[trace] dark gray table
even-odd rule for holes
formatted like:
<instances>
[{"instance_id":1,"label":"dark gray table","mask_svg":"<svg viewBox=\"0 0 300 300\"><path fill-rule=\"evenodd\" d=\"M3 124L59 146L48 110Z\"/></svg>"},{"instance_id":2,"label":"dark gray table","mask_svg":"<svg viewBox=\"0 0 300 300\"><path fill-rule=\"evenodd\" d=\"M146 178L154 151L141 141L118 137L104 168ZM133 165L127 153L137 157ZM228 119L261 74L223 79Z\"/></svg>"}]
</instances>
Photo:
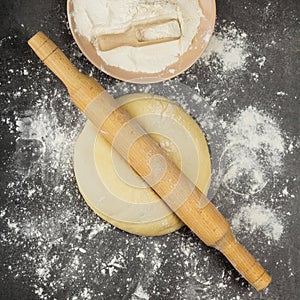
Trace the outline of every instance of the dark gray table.
<instances>
[{"instance_id":1,"label":"dark gray table","mask_svg":"<svg viewBox=\"0 0 300 300\"><path fill-rule=\"evenodd\" d=\"M0 299L237 299L299 299L299 293L299 138L300 2L296 0L278 1L218 1L216 32L221 40L228 37L233 48L243 49L247 57L237 66L226 69L222 63L222 53L199 61L189 70L177 78L158 86L139 86L120 83L94 68L80 52L74 42L67 25L65 1L5 1L1 2L0 48L1 52L1 121L0 216L1 230ZM72 166L73 145L85 121L83 117L70 102L66 90L59 80L44 67L27 45L27 40L40 29L48 34L83 72L91 75L115 95L138 90L163 93L183 105L202 126L207 135L213 156L215 187L213 201L227 218L235 224L234 230L239 240L250 250L272 275L274 281L266 291L258 293L247 284L219 252L207 247L186 228L163 237L140 237L128 234L105 223L88 208L78 192ZM281 164L272 162L270 166L263 168L266 185L260 186L248 181L253 177L239 178L238 185L227 178L227 184L221 169L228 168L228 160L223 164L221 154L228 144L228 137L237 130L238 120L245 125L245 112L263 116L257 130L272 130L261 135L269 138L274 129L274 140L271 149L279 150ZM275 154L267 151L263 142L259 150L264 162L269 162ZM264 213L255 220L255 210L264 207ZM205 114L215 130L203 121ZM243 152L232 152L242 154L241 165L244 158ZM262 178L256 178L259 184ZM242 39L243 45L237 43Z\"/></svg>"}]
</instances>

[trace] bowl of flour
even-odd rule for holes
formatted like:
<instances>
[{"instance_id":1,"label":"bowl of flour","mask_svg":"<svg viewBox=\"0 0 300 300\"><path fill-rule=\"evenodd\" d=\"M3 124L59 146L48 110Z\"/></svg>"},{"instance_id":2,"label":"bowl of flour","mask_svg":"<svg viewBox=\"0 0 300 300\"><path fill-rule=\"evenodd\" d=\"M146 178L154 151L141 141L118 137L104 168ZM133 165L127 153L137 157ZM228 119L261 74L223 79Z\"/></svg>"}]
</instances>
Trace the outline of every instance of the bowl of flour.
<instances>
[{"instance_id":1,"label":"bowl of flour","mask_svg":"<svg viewBox=\"0 0 300 300\"><path fill-rule=\"evenodd\" d=\"M214 0L188 0L163 0L68 0L67 10L70 27L74 38L81 51L96 67L111 76L121 80L136 83L151 83L158 82L172 78L188 69L203 53L213 32L215 21L216 9ZM96 40L97 35L123 31L135 22L144 22L151 19L177 19L181 29L181 39L141 47L123 46L107 51L101 51L98 47Z\"/></svg>"}]
</instances>

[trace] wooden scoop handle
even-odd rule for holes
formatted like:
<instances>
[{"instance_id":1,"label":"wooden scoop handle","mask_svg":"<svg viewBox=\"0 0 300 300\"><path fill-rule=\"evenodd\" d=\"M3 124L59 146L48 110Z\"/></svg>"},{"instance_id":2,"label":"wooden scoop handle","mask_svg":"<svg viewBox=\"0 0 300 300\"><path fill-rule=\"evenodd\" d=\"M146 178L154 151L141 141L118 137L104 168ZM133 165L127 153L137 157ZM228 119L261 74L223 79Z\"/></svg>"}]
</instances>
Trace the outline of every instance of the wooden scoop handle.
<instances>
[{"instance_id":1,"label":"wooden scoop handle","mask_svg":"<svg viewBox=\"0 0 300 300\"><path fill-rule=\"evenodd\" d=\"M126 46L139 47L162 43L177 40L182 36L181 29L178 19L169 18L171 19L154 20L154 21L148 23L144 23L132 24L126 31L119 33L105 34L101 34L97 36L97 42L99 50L104 51L108 51L121 46ZM151 39L147 39L144 35L145 30L151 28L155 28L155 26L160 26L166 24L176 24L175 29L179 30L173 35L169 36L153 37Z\"/></svg>"},{"instance_id":2,"label":"wooden scoop handle","mask_svg":"<svg viewBox=\"0 0 300 300\"><path fill-rule=\"evenodd\" d=\"M87 113L90 104L94 102L95 98L102 101L102 106L94 109L104 110L110 107L116 107L100 126L101 132L105 132L104 136L128 162L133 168L153 189L168 205L187 226L205 243L221 251L241 274L246 279L258 290L266 288L271 283L271 278L264 269L246 249L236 241L232 234L228 223L222 215L206 197L176 166L165 154L161 148L147 135L138 135L144 131L136 122L131 122L131 118L125 110L116 106L116 102L105 92L103 87L93 79L81 74L51 40L50 41L41 31L29 40L29 44L35 52L41 59L65 84L75 105L87 115L95 125L99 126L96 113ZM165 165L165 172L161 179L154 184L151 177L151 160L157 156L163 158ZM131 145L127 154L124 144L135 136L139 137ZM115 144L114 140L118 134L119 143Z\"/></svg>"},{"instance_id":3,"label":"wooden scoop handle","mask_svg":"<svg viewBox=\"0 0 300 300\"><path fill-rule=\"evenodd\" d=\"M128 30L122 33L110 34L103 34L98 36L97 39L98 46L99 50L104 51L108 51L118 47L129 45L132 46L137 47L138 45L134 30L134 28L129 28Z\"/></svg>"},{"instance_id":4,"label":"wooden scoop handle","mask_svg":"<svg viewBox=\"0 0 300 300\"><path fill-rule=\"evenodd\" d=\"M122 46L141 47L156 44L172 41L179 39L179 35L178 37L172 37L158 38L150 40L138 40L137 36L136 35L136 29L132 27L126 31L122 33L110 34L103 34L98 36L97 38L97 42L99 50L104 51L108 51Z\"/></svg>"}]
</instances>

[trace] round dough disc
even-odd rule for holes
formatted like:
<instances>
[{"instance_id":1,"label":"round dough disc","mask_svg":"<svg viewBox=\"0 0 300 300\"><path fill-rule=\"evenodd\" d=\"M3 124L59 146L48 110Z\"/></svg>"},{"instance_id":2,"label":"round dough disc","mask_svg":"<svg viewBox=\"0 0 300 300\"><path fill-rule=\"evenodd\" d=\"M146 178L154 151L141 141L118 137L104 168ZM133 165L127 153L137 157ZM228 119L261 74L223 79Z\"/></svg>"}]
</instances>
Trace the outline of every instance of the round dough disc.
<instances>
[{"instance_id":1,"label":"round dough disc","mask_svg":"<svg viewBox=\"0 0 300 300\"><path fill-rule=\"evenodd\" d=\"M98 131L92 123L88 121L78 139L75 146L74 159L74 167L77 183L80 191L87 204L102 218L117 227L128 232L140 235L153 236L166 234L177 230L184 225L159 197L135 172L127 163L111 146ZM183 171L205 194L208 190L210 181L211 168L209 151L204 134L195 121L176 104L159 96L147 94L132 94L118 98L122 105L143 127L166 152Z\"/></svg>"}]
</instances>

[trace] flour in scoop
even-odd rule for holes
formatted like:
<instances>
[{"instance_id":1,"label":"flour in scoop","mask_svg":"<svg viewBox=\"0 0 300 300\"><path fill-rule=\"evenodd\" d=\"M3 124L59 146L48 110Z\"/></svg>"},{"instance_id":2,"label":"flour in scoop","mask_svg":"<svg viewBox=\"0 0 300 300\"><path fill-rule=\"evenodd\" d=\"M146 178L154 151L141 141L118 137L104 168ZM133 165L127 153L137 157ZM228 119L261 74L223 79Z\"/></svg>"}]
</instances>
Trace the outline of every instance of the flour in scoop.
<instances>
[{"instance_id":1,"label":"flour in scoop","mask_svg":"<svg viewBox=\"0 0 300 300\"><path fill-rule=\"evenodd\" d=\"M145 1L141 0L91 0L87 1L73 0L74 10L73 14L76 25L76 29L79 34L85 37L95 45L98 54L108 65L119 67L125 70L134 72L155 73L162 71L167 67L177 62L178 58L187 51L198 29L202 15L202 12L197 0L190 0L188 6L184 0L170 0L166 1L156 0ZM182 35L180 39L172 41L135 48L130 46L123 46L105 52L98 50L96 38L99 34L118 33L123 32L133 24L159 20L167 20L178 19ZM178 36L178 27L166 24L163 28L158 26L152 28L154 30L148 30L148 34L152 37L162 37L162 32L167 37Z\"/></svg>"}]
</instances>

